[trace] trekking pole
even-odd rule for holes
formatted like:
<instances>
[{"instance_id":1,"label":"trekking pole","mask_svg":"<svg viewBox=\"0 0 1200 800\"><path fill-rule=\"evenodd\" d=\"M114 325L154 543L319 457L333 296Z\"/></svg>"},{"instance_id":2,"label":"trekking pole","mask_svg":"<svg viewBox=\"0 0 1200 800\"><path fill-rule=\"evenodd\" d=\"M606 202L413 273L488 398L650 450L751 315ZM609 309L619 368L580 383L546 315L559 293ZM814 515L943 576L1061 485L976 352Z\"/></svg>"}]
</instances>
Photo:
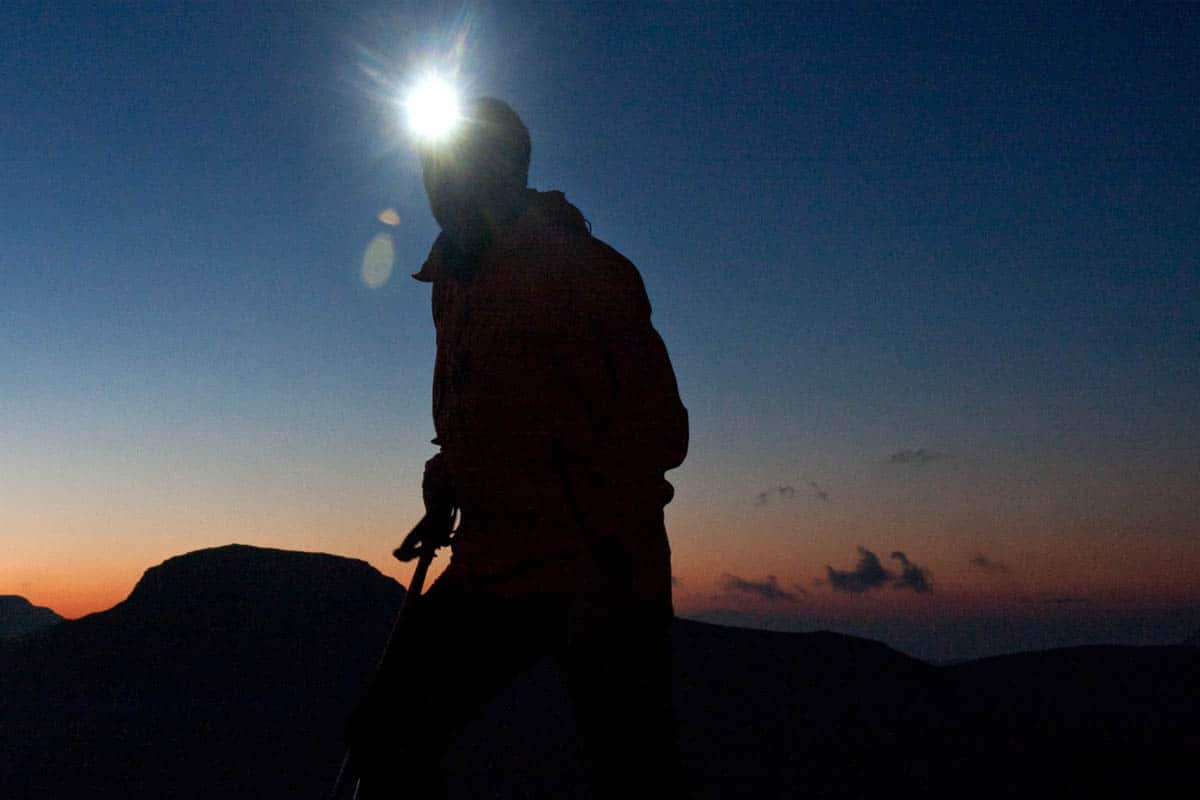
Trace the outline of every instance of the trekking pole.
<instances>
[{"instance_id":1,"label":"trekking pole","mask_svg":"<svg viewBox=\"0 0 1200 800\"><path fill-rule=\"evenodd\" d=\"M402 562L417 561L410 584L406 592L375 670L377 675L391 652L406 615L422 594L428 571L439 547L448 542L458 512L452 510L444 521L435 519L428 514L417 524L400 546L393 551L393 557ZM328 800L338 800L349 780L351 751L347 745L332 791ZM354 777L351 800L357 800L361 786L361 777Z\"/></svg>"}]
</instances>

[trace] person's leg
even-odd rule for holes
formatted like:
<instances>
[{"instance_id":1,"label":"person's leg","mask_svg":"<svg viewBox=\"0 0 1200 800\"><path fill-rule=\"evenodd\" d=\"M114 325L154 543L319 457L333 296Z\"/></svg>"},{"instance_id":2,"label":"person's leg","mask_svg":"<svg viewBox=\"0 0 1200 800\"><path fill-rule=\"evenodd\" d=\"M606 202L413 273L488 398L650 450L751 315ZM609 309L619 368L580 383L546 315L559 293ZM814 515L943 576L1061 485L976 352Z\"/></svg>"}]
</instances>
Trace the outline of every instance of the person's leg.
<instances>
[{"instance_id":1,"label":"person's leg","mask_svg":"<svg viewBox=\"0 0 1200 800\"><path fill-rule=\"evenodd\" d=\"M592 763L598 798L654 797L659 798L685 798L671 694L671 661L668 637L671 616L657 605L640 611L629 609L615 623L587 636L573 637L562 657L580 731Z\"/></svg>"},{"instance_id":2,"label":"person's leg","mask_svg":"<svg viewBox=\"0 0 1200 800\"><path fill-rule=\"evenodd\" d=\"M494 694L550 648L546 604L535 599L505 599L465 592L441 579L413 607L397 633L397 641L352 720L350 734L354 768L362 778L361 800L402 797L421 800L446 796L440 763L454 736Z\"/></svg>"}]
</instances>

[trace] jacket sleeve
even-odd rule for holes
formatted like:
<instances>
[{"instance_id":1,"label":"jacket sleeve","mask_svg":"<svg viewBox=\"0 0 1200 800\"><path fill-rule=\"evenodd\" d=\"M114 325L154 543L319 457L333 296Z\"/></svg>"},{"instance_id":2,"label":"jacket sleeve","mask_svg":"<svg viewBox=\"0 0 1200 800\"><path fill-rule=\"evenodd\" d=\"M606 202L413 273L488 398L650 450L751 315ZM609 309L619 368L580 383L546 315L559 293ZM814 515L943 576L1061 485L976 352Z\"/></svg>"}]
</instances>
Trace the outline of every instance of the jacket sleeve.
<instances>
[{"instance_id":1,"label":"jacket sleeve","mask_svg":"<svg viewBox=\"0 0 1200 800\"><path fill-rule=\"evenodd\" d=\"M578 414L560 428L560 443L568 459L583 468L589 468L602 483L630 490L643 488L663 504L671 498L671 488L662 477L664 472L682 464L688 449L688 415L679 395L676 378L664 342L651 323L651 306L641 278L633 264L604 243L593 239L589 257L573 280L568 305L570 316L556 354L556 366L577 401Z\"/></svg>"}]
</instances>

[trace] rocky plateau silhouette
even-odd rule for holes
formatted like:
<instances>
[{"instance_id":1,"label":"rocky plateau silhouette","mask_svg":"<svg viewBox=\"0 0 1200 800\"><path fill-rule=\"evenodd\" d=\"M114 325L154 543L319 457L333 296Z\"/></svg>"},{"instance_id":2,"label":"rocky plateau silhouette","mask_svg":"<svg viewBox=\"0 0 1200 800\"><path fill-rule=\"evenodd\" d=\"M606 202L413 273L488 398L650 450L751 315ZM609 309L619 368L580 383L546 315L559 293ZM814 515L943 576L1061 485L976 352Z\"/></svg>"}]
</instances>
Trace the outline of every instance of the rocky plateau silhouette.
<instances>
[{"instance_id":1,"label":"rocky plateau silhouette","mask_svg":"<svg viewBox=\"0 0 1200 800\"><path fill-rule=\"evenodd\" d=\"M361 560L232 545L179 556L147 571L128 599L110 610L0 641L0 785L7 800L168 797L249 800L325 798L342 754L343 722L378 657L404 592L400 585ZM696 798L894 797L1070 797L1098 791L1180 796L1193 784L1192 762L1200 747L1200 650L1189 647L1082 647L989 658L946 666L929 665L874 641L825 632L795 634L725 627L678 619L672 634L681 750ZM589 798L587 775L564 688L551 663L545 661L494 700L449 754L454 798Z\"/></svg>"}]
</instances>

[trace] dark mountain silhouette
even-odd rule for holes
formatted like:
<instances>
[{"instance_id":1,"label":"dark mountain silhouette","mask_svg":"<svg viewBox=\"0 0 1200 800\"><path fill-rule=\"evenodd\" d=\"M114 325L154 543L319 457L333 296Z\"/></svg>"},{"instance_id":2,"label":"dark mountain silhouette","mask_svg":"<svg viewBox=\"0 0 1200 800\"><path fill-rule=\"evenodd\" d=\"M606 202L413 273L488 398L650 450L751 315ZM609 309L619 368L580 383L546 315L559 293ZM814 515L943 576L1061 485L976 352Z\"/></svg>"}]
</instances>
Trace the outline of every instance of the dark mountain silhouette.
<instances>
[{"instance_id":1,"label":"dark mountain silhouette","mask_svg":"<svg viewBox=\"0 0 1200 800\"><path fill-rule=\"evenodd\" d=\"M14 595L0 595L0 639L19 637L61 622L63 618L51 609L33 605L26 598Z\"/></svg>"},{"instance_id":2,"label":"dark mountain silhouette","mask_svg":"<svg viewBox=\"0 0 1200 800\"><path fill-rule=\"evenodd\" d=\"M324 798L340 761L342 724L384 642L404 590L363 562L322 555L232 546L180 556L148 571L128 599L113 609L0 644L0 781L8 800L43 798ZM1191 775L1183 767L1198 747L1200 651L1190 648L1074 648L934 667L872 641L830 633L776 633L677 620L673 635L681 747L697 798L898 797L1063 797L1101 789L1167 795ZM563 684L547 661L502 693L466 731L449 758L453 797L587 798L586 775Z\"/></svg>"},{"instance_id":3,"label":"dark mountain silhouette","mask_svg":"<svg viewBox=\"0 0 1200 800\"><path fill-rule=\"evenodd\" d=\"M375 661L403 595L402 587L364 562L323 555L231 546L179 556L147 571L128 599L113 609L60 625L0 650L0 752L4 753L3 797L137 797L318 797L340 755L342 722L347 709Z\"/></svg>"},{"instance_id":4,"label":"dark mountain silhouette","mask_svg":"<svg viewBox=\"0 0 1200 800\"><path fill-rule=\"evenodd\" d=\"M1182 642L1182 646L1196 647L1200 647L1200 631L1197 632Z\"/></svg>"},{"instance_id":5,"label":"dark mountain silhouette","mask_svg":"<svg viewBox=\"0 0 1200 800\"><path fill-rule=\"evenodd\" d=\"M987 721L989 749L980 755L978 767L999 774L1010 771L1014 763L1031 781L1036 778L1044 797L1080 796L1080 789L1103 795L1111 792L1173 797L1192 781L1184 779L1200 746L1200 694L1195 687L1200 668L1200 651L1179 647L1082 646L980 659L946 668L948 674L960 688L960 709Z\"/></svg>"}]
</instances>

